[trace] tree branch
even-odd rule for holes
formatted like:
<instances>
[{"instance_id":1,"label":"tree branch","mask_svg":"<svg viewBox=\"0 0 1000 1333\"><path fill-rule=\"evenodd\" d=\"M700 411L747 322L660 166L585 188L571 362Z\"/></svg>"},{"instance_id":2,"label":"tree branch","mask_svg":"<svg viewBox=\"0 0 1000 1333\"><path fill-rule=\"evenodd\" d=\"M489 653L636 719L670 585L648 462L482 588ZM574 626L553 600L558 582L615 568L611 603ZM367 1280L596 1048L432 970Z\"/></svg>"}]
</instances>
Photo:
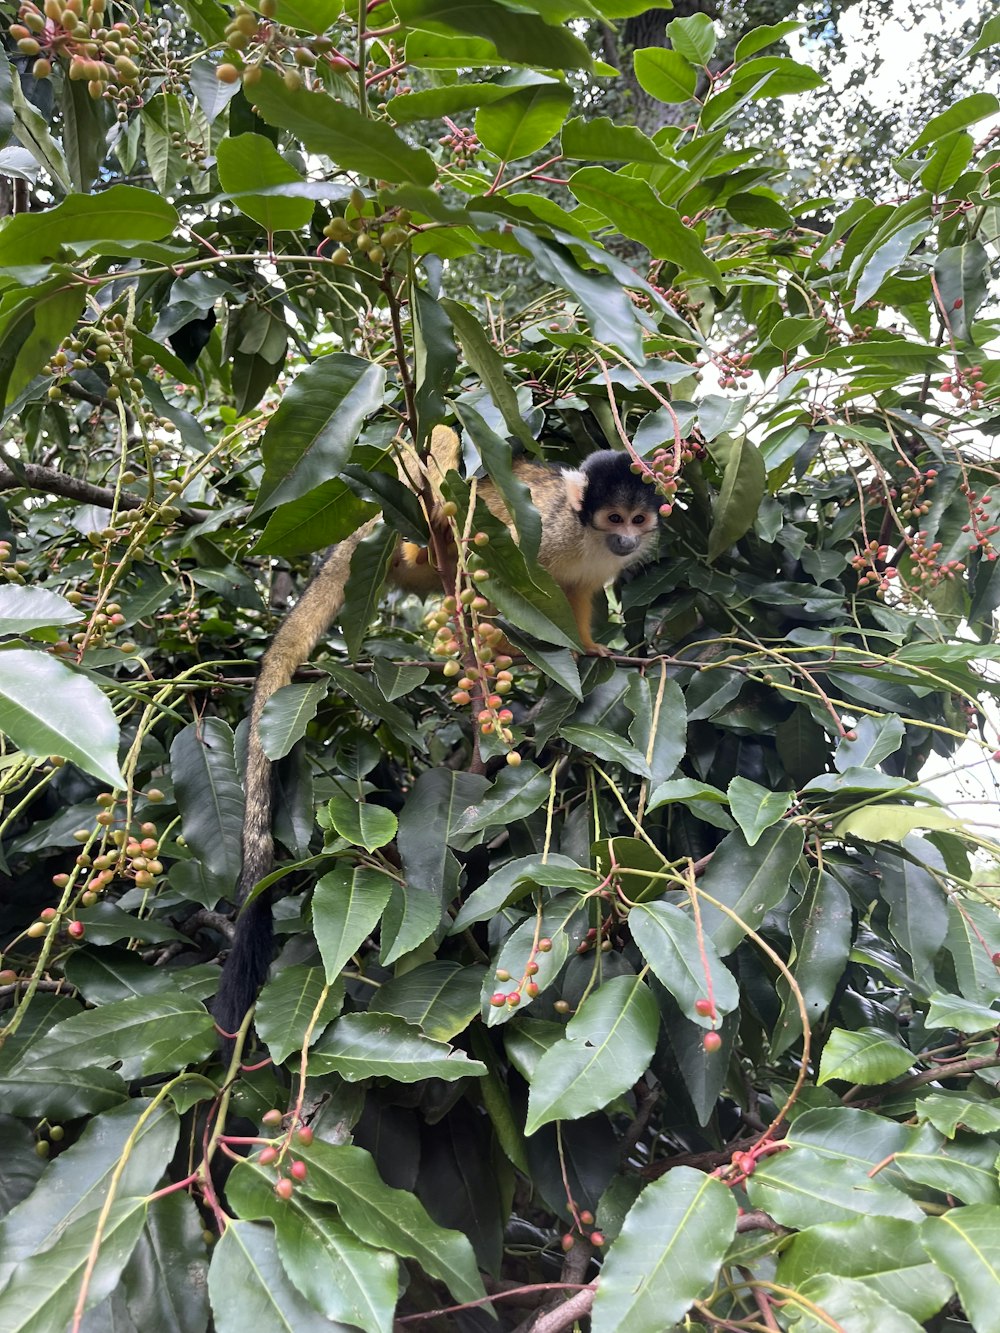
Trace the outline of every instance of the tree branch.
<instances>
[{"instance_id":1,"label":"tree branch","mask_svg":"<svg viewBox=\"0 0 1000 1333\"><path fill-rule=\"evenodd\" d=\"M69 475L54 469L35 464L22 464L17 473L9 467L0 467L0 491L25 488L60 496L109 509L113 507L115 495L114 488L103 487ZM143 499L123 490L118 497L118 509L132 511L142 509L145 503ZM192 526L202 520L197 516L182 512L175 521L184 526Z\"/></svg>"}]
</instances>

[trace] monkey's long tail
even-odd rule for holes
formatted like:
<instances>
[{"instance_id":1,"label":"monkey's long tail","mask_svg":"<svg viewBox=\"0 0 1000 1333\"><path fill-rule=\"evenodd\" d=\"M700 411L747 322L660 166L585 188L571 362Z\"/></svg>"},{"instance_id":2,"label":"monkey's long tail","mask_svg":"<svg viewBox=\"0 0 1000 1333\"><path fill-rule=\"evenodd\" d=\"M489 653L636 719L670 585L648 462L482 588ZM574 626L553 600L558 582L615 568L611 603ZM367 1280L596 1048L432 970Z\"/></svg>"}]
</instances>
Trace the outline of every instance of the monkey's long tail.
<instances>
[{"instance_id":1,"label":"monkey's long tail","mask_svg":"<svg viewBox=\"0 0 1000 1333\"><path fill-rule=\"evenodd\" d=\"M258 723L265 704L281 688L290 683L296 670L303 665L342 607L351 558L358 544L373 530L379 520L372 519L330 552L292 610L280 625L269 648L262 659L251 705L245 783L245 809L242 833L242 866L235 896L240 907L232 946L223 968L219 989L213 1007L215 1021L225 1034L236 1034L267 975L273 952L273 928L271 890L264 891L244 907L251 891L273 869L272 796L272 765L261 746ZM223 1037L223 1052L228 1057L232 1052L232 1037Z\"/></svg>"}]
</instances>

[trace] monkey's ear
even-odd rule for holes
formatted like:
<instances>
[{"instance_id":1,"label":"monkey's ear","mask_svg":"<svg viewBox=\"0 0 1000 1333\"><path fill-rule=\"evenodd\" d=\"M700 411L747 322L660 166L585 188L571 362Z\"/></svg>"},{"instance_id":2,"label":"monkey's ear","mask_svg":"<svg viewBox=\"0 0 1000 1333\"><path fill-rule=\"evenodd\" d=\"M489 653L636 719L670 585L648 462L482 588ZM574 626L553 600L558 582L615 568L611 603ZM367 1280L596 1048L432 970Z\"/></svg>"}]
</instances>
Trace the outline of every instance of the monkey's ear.
<instances>
[{"instance_id":1,"label":"monkey's ear","mask_svg":"<svg viewBox=\"0 0 1000 1333\"><path fill-rule=\"evenodd\" d=\"M568 501L572 510L578 513L582 510L588 483L588 478L586 473L579 469L563 470L563 477Z\"/></svg>"}]
</instances>

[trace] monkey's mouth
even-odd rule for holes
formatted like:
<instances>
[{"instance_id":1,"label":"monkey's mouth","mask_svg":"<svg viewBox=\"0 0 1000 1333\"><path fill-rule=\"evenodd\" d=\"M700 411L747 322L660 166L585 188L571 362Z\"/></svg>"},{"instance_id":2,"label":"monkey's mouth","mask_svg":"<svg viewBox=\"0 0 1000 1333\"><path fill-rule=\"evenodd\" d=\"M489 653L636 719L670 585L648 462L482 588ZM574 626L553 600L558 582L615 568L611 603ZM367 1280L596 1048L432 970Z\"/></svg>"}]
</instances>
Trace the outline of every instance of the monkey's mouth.
<instances>
[{"instance_id":1,"label":"monkey's mouth","mask_svg":"<svg viewBox=\"0 0 1000 1333\"><path fill-rule=\"evenodd\" d=\"M618 534L609 534L606 538L606 544L611 553L620 556L625 556L633 553L640 546L640 538Z\"/></svg>"}]
</instances>

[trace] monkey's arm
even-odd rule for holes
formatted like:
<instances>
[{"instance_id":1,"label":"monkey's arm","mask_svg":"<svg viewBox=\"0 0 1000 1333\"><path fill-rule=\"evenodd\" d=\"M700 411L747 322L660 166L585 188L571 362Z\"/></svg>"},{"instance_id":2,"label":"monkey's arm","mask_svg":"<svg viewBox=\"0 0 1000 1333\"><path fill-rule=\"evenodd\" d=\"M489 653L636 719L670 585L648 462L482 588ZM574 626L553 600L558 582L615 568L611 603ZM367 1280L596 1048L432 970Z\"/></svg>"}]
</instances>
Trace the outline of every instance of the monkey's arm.
<instances>
[{"instance_id":1,"label":"monkey's arm","mask_svg":"<svg viewBox=\"0 0 1000 1333\"><path fill-rule=\"evenodd\" d=\"M242 867L235 896L241 908L255 885L273 869L271 762L263 751L259 736L259 720L266 702L281 688L290 683L296 670L305 662L341 608L352 556L359 543L376 527L378 520L371 520L333 549L278 629L261 662L251 706L245 781L245 809L242 833ZM238 916L232 947L224 965L218 993L213 1007L215 1020L224 1033L235 1035L266 976L271 961L273 946L272 904L269 891L258 895Z\"/></svg>"}]
</instances>

